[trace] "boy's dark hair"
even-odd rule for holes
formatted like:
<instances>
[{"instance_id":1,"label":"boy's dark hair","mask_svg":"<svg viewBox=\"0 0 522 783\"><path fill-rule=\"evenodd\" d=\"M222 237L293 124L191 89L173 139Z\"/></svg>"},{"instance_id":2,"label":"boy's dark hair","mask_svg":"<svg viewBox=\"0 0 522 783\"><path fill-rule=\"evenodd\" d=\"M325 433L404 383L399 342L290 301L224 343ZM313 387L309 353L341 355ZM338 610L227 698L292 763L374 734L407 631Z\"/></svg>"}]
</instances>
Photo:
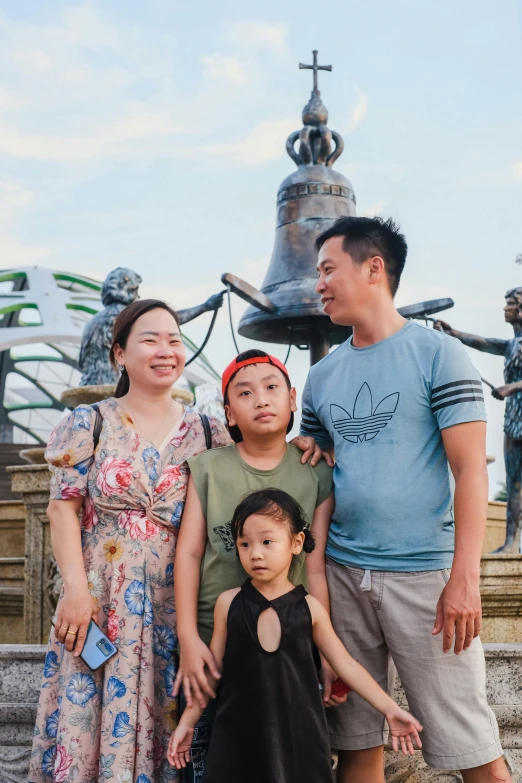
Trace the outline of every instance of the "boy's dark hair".
<instances>
[{"instance_id":1,"label":"boy's dark hair","mask_svg":"<svg viewBox=\"0 0 522 783\"><path fill-rule=\"evenodd\" d=\"M266 357L270 355L260 349L250 349L239 354L236 358L237 362L241 362L249 359ZM239 428L237 425L229 426L227 418L227 428L232 439L236 443L243 441L243 437ZM294 423L294 414L292 411L287 429L287 434L292 430ZM225 405L229 405L228 390L228 386L224 396L224 401ZM289 378L283 374L288 390L292 388ZM238 371L232 375L229 381L229 385L236 376Z\"/></svg>"},{"instance_id":2,"label":"boy's dark hair","mask_svg":"<svg viewBox=\"0 0 522 783\"><path fill-rule=\"evenodd\" d=\"M308 527L304 512L300 505L285 491L273 488L267 488L249 493L236 507L231 524L231 533L235 543L242 535L246 520L253 514L262 514L282 524L287 523L293 536L304 531L305 539L302 549L307 553L312 552L315 546L315 541Z\"/></svg>"},{"instance_id":3,"label":"boy's dark hair","mask_svg":"<svg viewBox=\"0 0 522 783\"><path fill-rule=\"evenodd\" d=\"M407 257L407 245L404 235L400 232L398 224L391 219L360 217L345 217L336 221L333 225L318 236L315 243L316 250L319 251L326 241L334 237L343 237L343 248L345 252L349 253L354 262L360 264L365 260L374 255L378 255L383 258L390 288L393 296L396 294Z\"/></svg>"}]
</instances>

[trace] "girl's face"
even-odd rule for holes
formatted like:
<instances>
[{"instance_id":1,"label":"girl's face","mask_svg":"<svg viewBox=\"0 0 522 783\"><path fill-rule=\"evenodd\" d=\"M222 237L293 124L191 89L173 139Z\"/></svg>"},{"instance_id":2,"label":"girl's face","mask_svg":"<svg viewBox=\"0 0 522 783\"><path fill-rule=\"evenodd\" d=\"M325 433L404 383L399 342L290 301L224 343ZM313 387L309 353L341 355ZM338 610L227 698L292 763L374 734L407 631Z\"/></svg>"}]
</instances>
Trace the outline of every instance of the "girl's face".
<instances>
[{"instance_id":1,"label":"girl's face","mask_svg":"<svg viewBox=\"0 0 522 783\"><path fill-rule=\"evenodd\" d=\"M186 355L179 328L173 316L161 307L146 313L136 320L129 335L125 349L117 345L114 352L117 363L126 367L132 385L144 387L158 391L169 388L180 378L185 365Z\"/></svg>"},{"instance_id":2,"label":"girl's face","mask_svg":"<svg viewBox=\"0 0 522 783\"><path fill-rule=\"evenodd\" d=\"M304 540L304 532L292 535L287 523L277 521L268 516L260 514L253 514L245 521L242 536L237 539L237 546L241 564L248 575L259 582L268 582L284 573L288 574L293 556L298 554L302 551Z\"/></svg>"}]
</instances>

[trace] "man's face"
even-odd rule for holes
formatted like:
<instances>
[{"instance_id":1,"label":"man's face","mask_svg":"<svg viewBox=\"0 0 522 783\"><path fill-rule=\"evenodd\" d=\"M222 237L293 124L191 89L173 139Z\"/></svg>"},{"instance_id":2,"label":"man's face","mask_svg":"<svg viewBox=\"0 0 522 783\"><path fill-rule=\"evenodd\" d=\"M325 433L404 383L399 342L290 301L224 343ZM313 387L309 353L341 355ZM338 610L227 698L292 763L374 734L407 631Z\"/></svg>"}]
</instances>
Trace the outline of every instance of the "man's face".
<instances>
[{"instance_id":1,"label":"man's face","mask_svg":"<svg viewBox=\"0 0 522 783\"><path fill-rule=\"evenodd\" d=\"M505 320L508 323L514 323L522 320L522 315L517 300L513 297L506 297L506 303L504 308Z\"/></svg>"},{"instance_id":2,"label":"man's face","mask_svg":"<svg viewBox=\"0 0 522 783\"><path fill-rule=\"evenodd\" d=\"M349 253L343 250L343 237L334 237L327 240L319 251L317 268L320 275L315 289L321 296L325 312L334 324L350 326L357 322L357 314L369 297L368 272L368 262L355 263Z\"/></svg>"}]
</instances>

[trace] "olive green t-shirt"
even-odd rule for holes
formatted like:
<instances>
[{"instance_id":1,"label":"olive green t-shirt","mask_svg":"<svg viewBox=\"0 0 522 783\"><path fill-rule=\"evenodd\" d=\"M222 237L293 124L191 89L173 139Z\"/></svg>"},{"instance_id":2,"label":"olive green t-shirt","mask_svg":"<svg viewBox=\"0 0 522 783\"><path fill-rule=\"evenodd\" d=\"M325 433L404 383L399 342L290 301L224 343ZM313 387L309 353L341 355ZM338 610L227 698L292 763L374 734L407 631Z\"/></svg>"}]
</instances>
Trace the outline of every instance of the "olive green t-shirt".
<instances>
[{"instance_id":1,"label":"olive green t-shirt","mask_svg":"<svg viewBox=\"0 0 522 783\"><path fill-rule=\"evenodd\" d=\"M207 544L202 564L198 608L198 630L204 642L209 645L212 636L214 606L219 595L226 590L241 586L247 577L240 563L230 529L230 524L235 508L248 493L271 486L288 492L303 508L307 521L311 524L316 507L326 499L332 490L332 469L322 460L313 468L308 464L301 464L302 451L289 443L285 455L279 464L271 470L259 470L246 463L238 453L236 446L232 445L210 450L187 460L207 524ZM292 571L292 579L296 585L304 581L304 553Z\"/></svg>"}]
</instances>

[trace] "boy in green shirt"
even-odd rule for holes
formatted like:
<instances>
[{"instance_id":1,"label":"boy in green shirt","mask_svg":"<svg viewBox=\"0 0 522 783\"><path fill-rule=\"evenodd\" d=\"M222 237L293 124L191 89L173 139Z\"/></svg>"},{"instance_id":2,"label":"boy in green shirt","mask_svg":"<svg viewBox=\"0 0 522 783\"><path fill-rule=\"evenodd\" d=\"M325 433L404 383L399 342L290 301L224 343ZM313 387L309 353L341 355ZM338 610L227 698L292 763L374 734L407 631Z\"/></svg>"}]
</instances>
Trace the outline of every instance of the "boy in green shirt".
<instances>
[{"instance_id":1,"label":"boy in green shirt","mask_svg":"<svg viewBox=\"0 0 522 783\"><path fill-rule=\"evenodd\" d=\"M208 647L212 635L214 604L223 591L242 585L247 577L240 564L230 532L230 521L237 504L251 491L269 487L284 489L301 505L310 524L328 522L333 511L332 470L322 459L315 467L301 463L302 451L285 440L292 427L296 403L296 391L291 385L286 367L277 359L258 349L240 353L224 372L222 382L228 428L234 444L208 451L188 460L191 473L177 547L174 573L178 636L180 647L180 663L174 695L183 683L184 696L189 706L194 698L203 706L215 694L207 679L206 666L217 680L219 671ZM297 563L292 578L296 584L306 581L304 557ZM203 771L205 753L203 748L202 758L194 765L193 780L197 780Z\"/></svg>"}]
</instances>

